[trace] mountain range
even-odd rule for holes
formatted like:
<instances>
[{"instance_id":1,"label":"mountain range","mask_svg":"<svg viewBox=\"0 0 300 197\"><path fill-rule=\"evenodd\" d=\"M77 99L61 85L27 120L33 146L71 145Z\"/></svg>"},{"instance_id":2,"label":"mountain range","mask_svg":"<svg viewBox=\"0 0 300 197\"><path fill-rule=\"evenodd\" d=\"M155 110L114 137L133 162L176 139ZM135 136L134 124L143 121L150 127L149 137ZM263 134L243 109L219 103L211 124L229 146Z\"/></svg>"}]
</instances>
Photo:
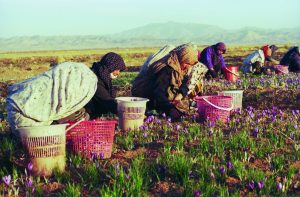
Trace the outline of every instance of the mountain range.
<instances>
[{"instance_id":1,"label":"mountain range","mask_svg":"<svg viewBox=\"0 0 300 197\"><path fill-rule=\"evenodd\" d=\"M217 26L200 24L169 22L164 23L154 23L143 26L118 33L98 36L97 35L75 36L28 36L5 38L0 38L0 51L24 51L47 50L59 50L82 49L108 48L123 47L158 47L168 43L169 44L179 44L187 42L194 42L195 44L204 45L213 44L220 41L223 41L228 44L243 45L270 44L300 44L300 27L280 29L264 29L252 27L247 27L234 30L229 30L221 28Z\"/></svg>"}]
</instances>

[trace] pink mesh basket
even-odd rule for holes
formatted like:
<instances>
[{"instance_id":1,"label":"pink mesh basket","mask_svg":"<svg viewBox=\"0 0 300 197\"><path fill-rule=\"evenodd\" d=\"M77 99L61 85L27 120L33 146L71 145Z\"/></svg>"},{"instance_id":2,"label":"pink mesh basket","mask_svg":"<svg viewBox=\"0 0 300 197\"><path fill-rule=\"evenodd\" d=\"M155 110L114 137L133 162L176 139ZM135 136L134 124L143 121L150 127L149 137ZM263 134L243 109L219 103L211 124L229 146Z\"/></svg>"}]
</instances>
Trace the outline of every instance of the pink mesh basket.
<instances>
[{"instance_id":1,"label":"pink mesh basket","mask_svg":"<svg viewBox=\"0 0 300 197\"><path fill-rule=\"evenodd\" d=\"M275 69L275 73L279 75L288 74L289 73L288 66L279 65L275 65L274 67Z\"/></svg>"},{"instance_id":2,"label":"pink mesh basket","mask_svg":"<svg viewBox=\"0 0 300 197\"><path fill-rule=\"evenodd\" d=\"M71 129L67 132L66 136L67 144L67 148L73 152L79 154L88 158L91 158L93 155L102 158L110 158L111 156L114 139L114 134L117 121L113 121L95 120L93 121L83 121L78 124L72 128L71 127L77 123L72 122L69 126Z\"/></svg>"},{"instance_id":3,"label":"pink mesh basket","mask_svg":"<svg viewBox=\"0 0 300 197\"><path fill-rule=\"evenodd\" d=\"M229 116L230 116L230 112L233 108L232 101L232 97L230 96L201 96L196 98L197 105L199 117L199 121L204 122L202 121L208 120L213 121L220 120L224 123Z\"/></svg>"}]
</instances>

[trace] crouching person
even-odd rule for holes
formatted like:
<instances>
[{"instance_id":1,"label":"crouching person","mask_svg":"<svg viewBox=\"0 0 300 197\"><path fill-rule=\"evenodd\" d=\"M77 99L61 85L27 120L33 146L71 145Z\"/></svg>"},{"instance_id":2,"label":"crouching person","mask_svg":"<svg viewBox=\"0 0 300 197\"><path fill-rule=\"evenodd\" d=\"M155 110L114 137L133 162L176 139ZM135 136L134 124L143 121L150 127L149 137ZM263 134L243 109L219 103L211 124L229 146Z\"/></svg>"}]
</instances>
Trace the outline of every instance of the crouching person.
<instances>
[{"instance_id":1,"label":"crouching person","mask_svg":"<svg viewBox=\"0 0 300 197\"><path fill-rule=\"evenodd\" d=\"M118 77L121 71L125 70L126 68L123 58L119 55L115 53L111 52L103 56L99 62L95 62L92 66L92 70L98 78L97 89L95 94L89 103L84 107L89 114L91 119L95 119L103 114L109 114L107 113L117 114L117 103L115 99L116 95L116 91L112 85L112 80Z\"/></svg>"},{"instance_id":2,"label":"crouching person","mask_svg":"<svg viewBox=\"0 0 300 197\"><path fill-rule=\"evenodd\" d=\"M22 127L44 126L48 126L54 121L63 119L72 114L74 119L88 118L83 108L90 100L93 96L96 90L97 84L97 77L87 66L81 63L77 63L65 62L54 67L48 71L37 76L26 80L20 83L12 85L8 89L8 96L6 100L7 104L8 120L10 126L13 132L17 130L17 128Z\"/></svg>"},{"instance_id":3,"label":"crouching person","mask_svg":"<svg viewBox=\"0 0 300 197\"><path fill-rule=\"evenodd\" d=\"M198 57L199 61L200 62L207 66L208 71L206 74L206 78L208 79L215 78L219 78L220 75L224 75L224 69L226 69L225 61L222 55L226 53L226 46L223 42L219 42L214 45L206 47L202 52L198 54L199 58Z\"/></svg>"},{"instance_id":4,"label":"crouching person","mask_svg":"<svg viewBox=\"0 0 300 197\"><path fill-rule=\"evenodd\" d=\"M147 106L148 110L156 109L166 113L166 114L170 116L173 121L178 121L184 113L184 109L182 109L181 101L187 94L189 90L188 85L189 80L187 75L190 67L194 65L198 62L197 57L197 51L191 46L189 45L185 47L180 47L176 50L172 50L169 54L151 64L148 68L143 77L138 77L133 81L132 90L132 95L139 97L148 98L150 101Z\"/></svg>"},{"instance_id":5,"label":"crouching person","mask_svg":"<svg viewBox=\"0 0 300 197\"><path fill-rule=\"evenodd\" d=\"M275 52L278 48L274 45L268 46L270 45L265 45L267 46L263 46L262 48L255 51L251 54L246 57L243 61L242 70L244 75L245 74L251 73L259 75L263 73L265 74L269 74L270 70L275 65L279 63L278 61L274 59L274 54ZM268 61L269 63L269 64L267 63Z\"/></svg>"},{"instance_id":6,"label":"crouching person","mask_svg":"<svg viewBox=\"0 0 300 197\"><path fill-rule=\"evenodd\" d=\"M288 51L283 57L280 62L280 65L288 66L289 71L292 72L296 73L300 73L300 59L299 46L292 46Z\"/></svg>"}]
</instances>

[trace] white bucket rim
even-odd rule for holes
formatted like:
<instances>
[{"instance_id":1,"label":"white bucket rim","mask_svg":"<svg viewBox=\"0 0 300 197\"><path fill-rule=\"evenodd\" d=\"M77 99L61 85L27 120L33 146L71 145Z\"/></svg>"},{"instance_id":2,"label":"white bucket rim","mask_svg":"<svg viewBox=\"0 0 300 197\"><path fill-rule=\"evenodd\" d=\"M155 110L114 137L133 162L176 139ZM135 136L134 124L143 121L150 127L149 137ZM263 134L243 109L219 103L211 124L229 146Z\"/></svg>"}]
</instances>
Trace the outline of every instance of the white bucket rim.
<instances>
[{"instance_id":1,"label":"white bucket rim","mask_svg":"<svg viewBox=\"0 0 300 197\"><path fill-rule=\"evenodd\" d=\"M25 127L21 127L17 128L17 130L24 129L34 129L32 128L36 129L40 129L52 127L62 127L63 126L65 127L70 124L56 124L54 125L49 125L37 126Z\"/></svg>"},{"instance_id":2,"label":"white bucket rim","mask_svg":"<svg viewBox=\"0 0 300 197\"><path fill-rule=\"evenodd\" d=\"M223 93L221 92L226 93L243 93L244 90L223 90L225 91L221 91L217 93Z\"/></svg>"},{"instance_id":3,"label":"white bucket rim","mask_svg":"<svg viewBox=\"0 0 300 197\"><path fill-rule=\"evenodd\" d=\"M139 97L117 97L114 99L118 102L127 102L131 103L142 102L148 102L149 100L150 99Z\"/></svg>"},{"instance_id":4,"label":"white bucket rim","mask_svg":"<svg viewBox=\"0 0 300 197\"><path fill-rule=\"evenodd\" d=\"M20 137L26 137L24 136L31 137L42 137L46 135L49 136L64 134L65 134L66 126L69 124L57 124L55 125L50 125L30 127L21 127L17 129L20 135Z\"/></svg>"}]
</instances>

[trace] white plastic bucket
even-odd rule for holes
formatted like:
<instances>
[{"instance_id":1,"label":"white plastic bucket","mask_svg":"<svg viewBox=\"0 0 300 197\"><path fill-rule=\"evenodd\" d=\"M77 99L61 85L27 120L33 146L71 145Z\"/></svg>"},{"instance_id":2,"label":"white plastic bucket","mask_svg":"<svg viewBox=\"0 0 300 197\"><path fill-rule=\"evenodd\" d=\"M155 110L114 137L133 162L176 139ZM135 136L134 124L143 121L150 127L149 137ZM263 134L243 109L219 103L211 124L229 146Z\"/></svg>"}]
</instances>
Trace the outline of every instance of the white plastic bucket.
<instances>
[{"instance_id":1,"label":"white plastic bucket","mask_svg":"<svg viewBox=\"0 0 300 197\"><path fill-rule=\"evenodd\" d=\"M117 97L116 99L118 104L118 108L119 126L121 130L126 131L130 130L131 129L138 129L141 125L142 127L144 119L146 108L146 104L149 100L149 99L137 97Z\"/></svg>"},{"instance_id":2,"label":"white plastic bucket","mask_svg":"<svg viewBox=\"0 0 300 197\"><path fill-rule=\"evenodd\" d=\"M238 107L241 111L242 107L243 94L243 90L225 90L227 91L218 92L218 95L231 96L233 98L232 103L233 101L232 105L233 103L233 109L238 109Z\"/></svg>"},{"instance_id":3,"label":"white plastic bucket","mask_svg":"<svg viewBox=\"0 0 300 197\"><path fill-rule=\"evenodd\" d=\"M66 162L66 138L65 131L67 124L61 124L57 125L44 126L30 127L23 127L18 129L21 139L23 146L27 152L33 167L32 171L34 175L39 176L50 176L55 168L61 171L64 171Z\"/></svg>"}]
</instances>

